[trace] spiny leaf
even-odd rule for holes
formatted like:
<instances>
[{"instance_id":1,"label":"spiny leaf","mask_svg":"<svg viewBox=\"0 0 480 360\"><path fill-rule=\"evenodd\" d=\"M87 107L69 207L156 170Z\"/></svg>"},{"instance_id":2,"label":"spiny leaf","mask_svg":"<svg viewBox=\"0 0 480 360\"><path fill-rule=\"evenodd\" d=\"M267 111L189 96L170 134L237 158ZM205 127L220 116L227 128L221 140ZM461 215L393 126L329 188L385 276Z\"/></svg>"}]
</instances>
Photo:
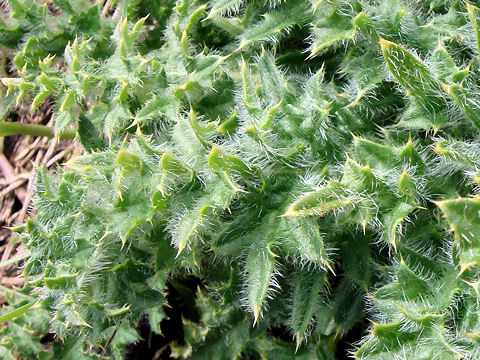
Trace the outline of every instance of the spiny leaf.
<instances>
[{"instance_id":1,"label":"spiny leaf","mask_svg":"<svg viewBox=\"0 0 480 360\"><path fill-rule=\"evenodd\" d=\"M396 274L397 278L396 282L385 286L376 291L375 295L375 299L384 300L390 300L394 301L405 302L428 298L433 295L427 282L416 274L402 262L398 268Z\"/></svg>"},{"instance_id":2,"label":"spiny leaf","mask_svg":"<svg viewBox=\"0 0 480 360\"><path fill-rule=\"evenodd\" d=\"M466 1L466 5L469 19L472 26L474 30L477 44L477 51L480 57L480 27L479 29L480 23L480 9L474 5L473 5Z\"/></svg>"},{"instance_id":3,"label":"spiny leaf","mask_svg":"<svg viewBox=\"0 0 480 360\"><path fill-rule=\"evenodd\" d=\"M429 61L432 65L432 71L439 81L446 83L459 82L463 80L468 73L468 66L465 71L461 71L457 68L456 63L443 44L439 43L437 47L430 57Z\"/></svg>"},{"instance_id":4,"label":"spiny leaf","mask_svg":"<svg viewBox=\"0 0 480 360\"><path fill-rule=\"evenodd\" d=\"M388 146L376 143L362 138L354 137L355 151L357 155L361 162L368 164L373 168L384 171L395 167L400 165L399 159L394 149Z\"/></svg>"},{"instance_id":5,"label":"spiny leaf","mask_svg":"<svg viewBox=\"0 0 480 360\"><path fill-rule=\"evenodd\" d=\"M318 226L315 219L311 218L300 219L293 217L287 217L283 219L283 226L284 228L286 241L292 244L302 259L321 266L330 266L328 262L327 256L322 237Z\"/></svg>"},{"instance_id":6,"label":"spiny leaf","mask_svg":"<svg viewBox=\"0 0 480 360\"><path fill-rule=\"evenodd\" d=\"M371 255L370 240L368 237L359 234L354 238L350 238L346 236L342 236L342 241L338 243L341 251L341 256L344 266L345 276L361 286L364 290L368 292L371 284L371 277L374 273Z\"/></svg>"},{"instance_id":7,"label":"spiny leaf","mask_svg":"<svg viewBox=\"0 0 480 360\"><path fill-rule=\"evenodd\" d=\"M285 81L281 73L277 67L274 59L271 54L264 50L262 50L262 54L259 60L259 70L262 83L265 92L264 96L273 104L279 104L283 100L286 95L289 95L289 91L286 86Z\"/></svg>"},{"instance_id":8,"label":"spiny leaf","mask_svg":"<svg viewBox=\"0 0 480 360\"><path fill-rule=\"evenodd\" d=\"M170 174L177 176L186 176L190 179L192 179L194 174L192 169L173 156L168 154L169 153L164 152L160 160L160 165L161 169Z\"/></svg>"},{"instance_id":9,"label":"spiny leaf","mask_svg":"<svg viewBox=\"0 0 480 360\"><path fill-rule=\"evenodd\" d=\"M463 111L468 118L468 119L472 121L475 126L480 129L480 104L475 95L468 92L461 86L456 84L446 85L442 84L442 87L445 91L457 104Z\"/></svg>"},{"instance_id":10,"label":"spiny leaf","mask_svg":"<svg viewBox=\"0 0 480 360\"><path fill-rule=\"evenodd\" d=\"M392 210L384 215L383 219L384 227L384 238L386 242L396 247L397 238L397 234L398 228L404 220L417 206L404 202L398 202Z\"/></svg>"},{"instance_id":11,"label":"spiny leaf","mask_svg":"<svg viewBox=\"0 0 480 360\"><path fill-rule=\"evenodd\" d=\"M234 183L239 182L242 184L244 181L248 186L255 187L262 189L265 185L265 180L262 172L258 167L248 165L240 159L234 156L226 154L218 148L214 147L210 153L208 160L208 164L212 171L217 172L226 176L228 181L233 180ZM234 185L232 187L237 188L237 192L242 190Z\"/></svg>"},{"instance_id":12,"label":"spiny leaf","mask_svg":"<svg viewBox=\"0 0 480 360\"><path fill-rule=\"evenodd\" d=\"M368 360L379 360L396 357L414 359L432 359L436 357L440 359L458 360L462 358L461 354L449 345L441 334L443 323L440 317L429 317L430 324L418 330L412 329L408 331L403 330L404 325L401 321L389 324L373 323L373 337L359 348L356 354L356 358Z\"/></svg>"},{"instance_id":13,"label":"spiny leaf","mask_svg":"<svg viewBox=\"0 0 480 360\"><path fill-rule=\"evenodd\" d=\"M123 149L119 151L116 159L116 163L126 172L130 172L135 171L141 172L143 167L143 162L141 158L135 154L131 153L126 150Z\"/></svg>"},{"instance_id":14,"label":"spiny leaf","mask_svg":"<svg viewBox=\"0 0 480 360\"><path fill-rule=\"evenodd\" d=\"M353 7L349 4L342 1L318 1L314 8L317 8L315 13L318 17L318 21L314 22L312 33L313 42L310 48L311 51L309 57L312 57L323 51L339 44L346 43L354 39L357 33L357 28L352 23L352 16L351 18ZM316 7L321 4L325 7L320 10Z\"/></svg>"},{"instance_id":15,"label":"spiny leaf","mask_svg":"<svg viewBox=\"0 0 480 360\"><path fill-rule=\"evenodd\" d=\"M238 12L239 8L243 4L244 0L215 0L217 1L212 1L212 3L210 11L208 15L207 19L216 18L220 15Z\"/></svg>"},{"instance_id":16,"label":"spiny leaf","mask_svg":"<svg viewBox=\"0 0 480 360\"><path fill-rule=\"evenodd\" d=\"M244 31L244 27L240 19L239 18L231 17L228 18L215 16L215 17L209 19L215 24L215 25L230 35L235 37L241 35Z\"/></svg>"},{"instance_id":17,"label":"spiny leaf","mask_svg":"<svg viewBox=\"0 0 480 360\"><path fill-rule=\"evenodd\" d=\"M425 171L425 163L417 149L413 143L412 139L413 138L409 137L408 142L399 150L398 155L401 160L405 163L415 168L422 173Z\"/></svg>"},{"instance_id":18,"label":"spiny leaf","mask_svg":"<svg viewBox=\"0 0 480 360\"><path fill-rule=\"evenodd\" d=\"M208 216L212 210L213 205L212 203L208 203L204 205L200 205L184 214L176 227L173 238L178 249L177 256L178 257L191 241L199 232L204 221L206 216Z\"/></svg>"},{"instance_id":19,"label":"spiny leaf","mask_svg":"<svg viewBox=\"0 0 480 360\"><path fill-rule=\"evenodd\" d=\"M0 121L3 121L15 104L15 92L9 92L4 98L3 96L2 102L0 108Z\"/></svg>"},{"instance_id":20,"label":"spiny leaf","mask_svg":"<svg viewBox=\"0 0 480 360\"><path fill-rule=\"evenodd\" d=\"M419 59L400 45L394 43L384 39L380 39L380 43L383 55L390 71L396 79L405 89L408 95L413 96L428 111L433 111L444 106L444 101L441 96L442 92L441 87L426 65ZM431 125L435 128L438 125L434 123Z\"/></svg>"},{"instance_id":21,"label":"spiny leaf","mask_svg":"<svg viewBox=\"0 0 480 360\"><path fill-rule=\"evenodd\" d=\"M458 248L458 255L462 272L469 268L480 264L480 219L478 215L480 210L480 200L476 198L459 198L457 199L445 200L436 202L437 206L441 209L455 234L456 245Z\"/></svg>"},{"instance_id":22,"label":"spiny leaf","mask_svg":"<svg viewBox=\"0 0 480 360\"><path fill-rule=\"evenodd\" d=\"M101 138L97 130L90 120L84 114L80 114L79 117L78 129L78 133L80 141L86 150L90 152L98 150L104 150L106 146L106 142Z\"/></svg>"},{"instance_id":23,"label":"spiny leaf","mask_svg":"<svg viewBox=\"0 0 480 360\"><path fill-rule=\"evenodd\" d=\"M372 194L377 193L378 189L384 186L377 178L368 164L364 166L353 160L349 158L345 161L344 169L341 184L345 187L353 190L359 192L365 191ZM374 159L374 161L378 161L378 159Z\"/></svg>"},{"instance_id":24,"label":"spiny leaf","mask_svg":"<svg viewBox=\"0 0 480 360\"><path fill-rule=\"evenodd\" d=\"M105 135L111 144L114 137L116 131L121 128L130 117L130 114L127 108L123 105L117 102L115 102L108 113L106 115L104 120L104 124L103 131Z\"/></svg>"},{"instance_id":25,"label":"spiny leaf","mask_svg":"<svg viewBox=\"0 0 480 360\"><path fill-rule=\"evenodd\" d=\"M300 216L319 215L321 216L331 211L340 209L352 203L347 197L342 186L338 183L332 182L322 189L308 194L300 198L291 205L283 216Z\"/></svg>"},{"instance_id":26,"label":"spiny leaf","mask_svg":"<svg viewBox=\"0 0 480 360\"><path fill-rule=\"evenodd\" d=\"M158 186L162 192L165 190L165 186L166 178L170 177L179 178L183 178L190 182L194 176L194 171L188 166L175 157L165 152L164 152L160 160L160 166L163 172L162 183Z\"/></svg>"},{"instance_id":27,"label":"spiny leaf","mask_svg":"<svg viewBox=\"0 0 480 360\"><path fill-rule=\"evenodd\" d=\"M358 28L358 30L368 37L373 42L377 42L379 41L379 37L372 21L362 10L352 21L352 24Z\"/></svg>"},{"instance_id":28,"label":"spiny leaf","mask_svg":"<svg viewBox=\"0 0 480 360\"><path fill-rule=\"evenodd\" d=\"M253 43L263 40L276 39L284 31L288 31L289 28L295 25L308 22L309 16L309 12L307 6L302 2L298 3L288 2L285 6L271 13L264 14L264 18L261 22L245 31L240 38L241 40L239 48L240 49L244 48Z\"/></svg>"},{"instance_id":29,"label":"spiny leaf","mask_svg":"<svg viewBox=\"0 0 480 360\"><path fill-rule=\"evenodd\" d=\"M380 83L386 79L388 73L385 69L382 59L378 57L378 54L374 53L368 53L361 56L353 56L347 59L346 58L344 72L352 76L356 91L355 100L348 106L354 106L368 93L376 88Z\"/></svg>"},{"instance_id":30,"label":"spiny leaf","mask_svg":"<svg viewBox=\"0 0 480 360\"><path fill-rule=\"evenodd\" d=\"M245 270L247 274L247 297L249 309L254 313L254 324L258 321L263 304L267 297L268 291L272 284L271 285L275 264L275 259L271 251L267 242L263 241L251 248L248 255L245 267Z\"/></svg>"},{"instance_id":31,"label":"spiny leaf","mask_svg":"<svg viewBox=\"0 0 480 360\"><path fill-rule=\"evenodd\" d=\"M56 116L55 121L55 134L60 135L72 122L73 124L74 120L73 114L67 111L63 111L65 112L61 112Z\"/></svg>"},{"instance_id":32,"label":"spiny leaf","mask_svg":"<svg viewBox=\"0 0 480 360\"><path fill-rule=\"evenodd\" d=\"M248 234L245 234L245 230L246 224L256 224L259 216L259 211L255 209L252 209L243 214L240 214L232 221L228 223L222 223L222 226L215 232L211 242L212 250L216 253L222 255L229 255L238 256L243 252L245 248L249 246L254 242L258 241L259 234L255 229Z\"/></svg>"},{"instance_id":33,"label":"spiny leaf","mask_svg":"<svg viewBox=\"0 0 480 360\"><path fill-rule=\"evenodd\" d=\"M319 293L325 282L326 278L326 273L323 271L320 272L303 269L295 275L295 284L293 292L293 305L290 319L297 343L297 349L298 349L307 330L312 321L317 305Z\"/></svg>"},{"instance_id":34,"label":"spiny leaf","mask_svg":"<svg viewBox=\"0 0 480 360\"><path fill-rule=\"evenodd\" d=\"M448 115L445 111L440 110L436 112L432 112L427 110L419 101L413 99L409 104L401 116L397 126L404 128L411 129L416 129L429 130L433 128L435 132L447 123Z\"/></svg>"},{"instance_id":35,"label":"spiny leaf","mask_svg":"<svg viewBox=\"0 0 480 360\"><path fill-rule=\"evenodd\" d=\"M153 99L145 104L145 106L138 111L135 115L135 119L131 126L137 125L163 115L169 118L173 118L178 115L177 103L173 97L165 96L158 96Z\"/></svg>"},{"instance_id":36,"label":"spiny leaf","mask_svg":"<svg viewBox=\"0 0 480 360\"><path fill-rule=\"evenodd\" d=\"M334 319L339 331L346 331L353 327L356 322L360 319L364 306L364 291L350 280L345 278L338 287L333 300L334 312Z\"/></svg>"},{"instance_id":37,"label":"spiny leaf","mask_svg":"<svg viewBox=\"0 0 480 360\"><path fill-rule=\"evenodd\" d=\"M220 125L217 129L218 132L225 136L226 135L236 130L239 124L238 123L237 111L233 111L228 118L228 119L221 123Z\"/></svg>"},{"instance_id":38,"label":"spiny leaf","mask_svg":"<svg viewBox=\"0 0 480 360\"><path fill-rule=\"evenodd\" d=\"M136 329L129 324L125 322L123 322L117 327L112 340L110 344L111 351L117 357L121 359L124 346L128 344L135 343L141 339ZM113 328L111 331L115 331Z\"/></svg>"}]
</instances>

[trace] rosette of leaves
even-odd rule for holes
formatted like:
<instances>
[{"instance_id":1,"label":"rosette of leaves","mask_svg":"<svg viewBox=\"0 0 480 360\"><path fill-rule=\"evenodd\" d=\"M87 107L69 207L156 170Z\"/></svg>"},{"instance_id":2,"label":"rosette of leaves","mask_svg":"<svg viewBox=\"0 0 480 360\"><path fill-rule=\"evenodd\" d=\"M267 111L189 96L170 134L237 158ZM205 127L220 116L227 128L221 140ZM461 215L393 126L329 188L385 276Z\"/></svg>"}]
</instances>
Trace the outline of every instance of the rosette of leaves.
<instances>
[{"instance_id":1,"label":"rosette of leaves","mask_svg":"<svg viewBox=\"0 0 480 360\"><path fill-rule=\"evenodd\" d=\"M41 311L43 321L64 341L45 357L75 347L94 358L96 346L121 359L124 347L141 339L135 327L145 315L153 332L159 333L167 302L166 285L194 275L202 285L196 296L198 320L184 319L184 341L171 344L172 354L181 358L238 358L242 356L329 359L339 356L345 340L357 330L364 338L349 349L358 359L474 359L478 357L478 266L479 257L478 152L480 5L461 1L263 1L124 2L112 5L112 14L86 2L57 3L55 11L42 4L11 2L12 19L3 31L17 29L1 44L17 49L15 77L1 79L8 89L2 104L3 116L16 104L26 103L35 108L48 97L55 99L55 134L73 127L85 151L50 175L38 168L35 205L39 213L17 229L31 255L25 267L28 301L13 305L1 350L30 356L41 349L33 336L28 348L15 341L14 326L31 327L37 337L48 328L21 316L28 311ZM58 28L30 24L47 24L58 17ZM84 21L93 13L96 20L89 27ZM40 44L59 44L55 51Z\"/></svg>"}]
</instances>

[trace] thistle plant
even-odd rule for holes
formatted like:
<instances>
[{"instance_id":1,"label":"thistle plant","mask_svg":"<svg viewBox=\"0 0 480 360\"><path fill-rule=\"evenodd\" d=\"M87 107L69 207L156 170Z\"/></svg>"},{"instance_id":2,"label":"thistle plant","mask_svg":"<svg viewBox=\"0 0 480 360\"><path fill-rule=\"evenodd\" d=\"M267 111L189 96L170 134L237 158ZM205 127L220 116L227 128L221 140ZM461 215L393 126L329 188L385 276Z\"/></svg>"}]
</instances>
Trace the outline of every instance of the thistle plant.
<instances>
[{"instance_id":1,"label":"thistle plant","mask_svg":"<svg viewBox=\"0 0 480 360\"><path fill-rule=\"evenodd\" d=\"M199 359L276 358L335 359L345 345L357 359L476 359L480 358L479 286L480 238L480 151L478 146L480 119L480 3L461 1L286 0L276 1L123 0L102 6L83 0L55 0L47 5L28 0L8 0L10 18L0 25L0 43L14 51L12 63L15 76L2 78L4 94L0 112L4 117L19 104L35 109L48 98L55 101L53 134L66 137L74 131L85 151L52 174L37 168L35 207L39 213L15 229L30 253L24 268L27 286L9 298L10 306L0 318L8 323L1 331L0 352L3 358L68 356L73 350L87 358L123 358L127 346L140 340L136 325L146 318L152 331L159 334L168 304L167 284L178 284L192 275L200 284L195 297L197 319L183 318L184 340L169 344L173 357ZM50 328L58 338L51 351L41 347L40 337Z\"/></svg>"}]
</instances>

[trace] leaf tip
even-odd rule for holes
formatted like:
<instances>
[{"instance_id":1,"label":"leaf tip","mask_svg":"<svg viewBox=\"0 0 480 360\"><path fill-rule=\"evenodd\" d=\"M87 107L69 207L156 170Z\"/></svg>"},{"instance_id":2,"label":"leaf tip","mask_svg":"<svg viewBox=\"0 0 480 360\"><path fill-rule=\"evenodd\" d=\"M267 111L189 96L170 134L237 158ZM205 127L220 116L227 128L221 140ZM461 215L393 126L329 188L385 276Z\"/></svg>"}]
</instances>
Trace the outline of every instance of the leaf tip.
<instances>
[{"instance_id":1,"label":"leaf tip","mask_svg":"<svg viewBox=\"0 0 480 360\"><path fill-rule=\"evenodd\" d=\"M183 251L185 247L185 246L181 244L179 247L179 248L175 257L176 260L179 256L180 256Z\"/></svg>"},{"instance_id":2,"label":"leaf tip","mask_svg":"<svg viewBox=\"0 0 480 360\"><path fill-rule=\"evenodd\" d=\"M296 354L301 345L302 342L302 338L299 333L295 334L296 339L296 343L295 354Z\"/></svg>"},{"instance_id":3,"label":"leaf tip","mask_svg":"<svg viewBox=\"0 0 480 360\"><path fill-rule=\"evenodd\" d=\"M384 37L379 36L379 41L380 45L382 48L382 49L393 45L394 43L383 38Z\"/></svg>"},{"instance_id":4,"label":"leaf tip","mask_svg":"<svg viewBox=\"0 0 480 360\"><path fill-rule=\"evenodd\" d=\"M253 326L254 328L257 323L260 315L260 310L261 309L258 308L254 309L254 319Z\"/></svg>"}]
</instances>

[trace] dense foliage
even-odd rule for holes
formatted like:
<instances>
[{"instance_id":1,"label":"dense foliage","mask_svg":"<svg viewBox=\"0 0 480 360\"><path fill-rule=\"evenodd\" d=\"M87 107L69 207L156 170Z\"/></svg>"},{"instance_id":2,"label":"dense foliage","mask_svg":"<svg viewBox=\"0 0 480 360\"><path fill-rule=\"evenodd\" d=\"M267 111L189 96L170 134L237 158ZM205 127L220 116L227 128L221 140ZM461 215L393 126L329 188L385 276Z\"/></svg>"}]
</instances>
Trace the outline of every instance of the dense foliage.
<instances>
[{"instance_id":1,"label":"dense foliage","mask_svg":"<svg viewBox=\"0 0 480 360\"><path fill-rule=\"evenodd\" d=\"M0 23L0 38L11 76L0 79L5 86L0 115L5 116L19 103L35 109L46 99L55 99L55 133L74 127L85 153L63 165L55 175L38 168L35 206L39 213L16 230L31 253L23 272L29 281L23 291L10 298L10 310L3 310L11 322L1 330L0 357L64 358L98 358L103 346L106 355L122 359L125 346L140 340L136 324L146 318L153 332L159 333L167 302L166 284L178 284L192 275L201 284L195 298L198 319L183 319L184 341L171 344L172 354L183 359L236 359L245 356L269 359L335 359L341 339L357 329L349 350L359 359L480 359L480 200L477 185L480 181L480 9L480 3L450 0L320 0L252 1L234 0L126 0L91 3L85 0L55 0L45 3L28 0L8 0L9 17ZM51 349L43 348L39 338L51 327L58 338ZM289 335L278 336L279 328Z\"/></svg>"}]
</instances>

